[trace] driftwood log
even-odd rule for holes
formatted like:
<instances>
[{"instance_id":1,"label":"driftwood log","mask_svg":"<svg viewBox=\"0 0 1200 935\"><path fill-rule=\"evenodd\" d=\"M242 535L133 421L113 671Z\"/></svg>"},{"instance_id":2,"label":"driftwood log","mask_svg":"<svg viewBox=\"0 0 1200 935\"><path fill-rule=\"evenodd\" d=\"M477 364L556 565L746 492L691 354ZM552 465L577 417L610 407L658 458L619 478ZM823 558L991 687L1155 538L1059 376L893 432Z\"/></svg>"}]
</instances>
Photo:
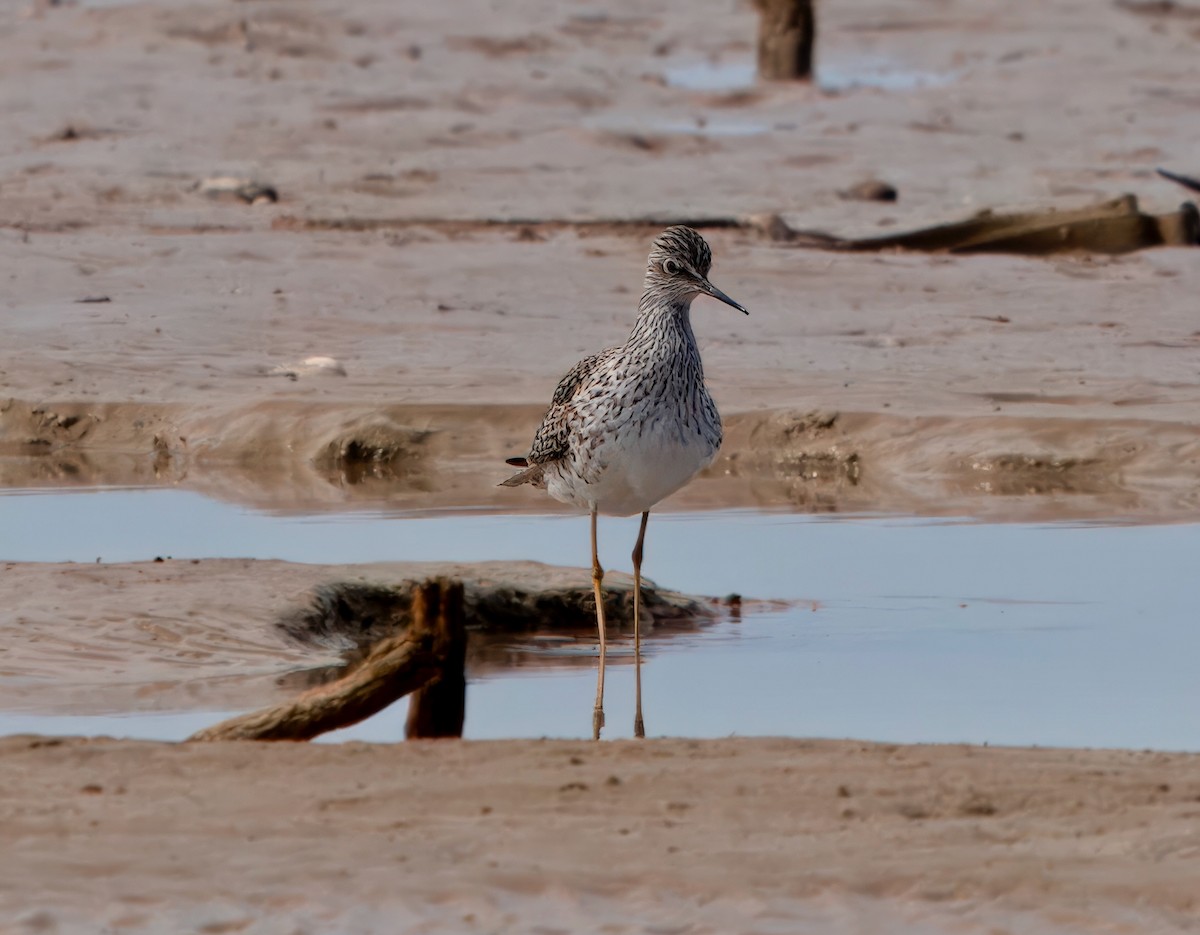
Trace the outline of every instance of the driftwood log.
<instances>
[{"instance_id":1,"label":"driftwood log","mask_svg":"<svg viewBox=\"0 0 1200 935\"><path fill-rule=\"evenodd\" d=\"M816 25L812 0L754 0L760 14L757 51L757 70L760 78L768 80L798 80L811 78Z\"/></svg>"},{"instance_id":2,"label":"driftwood log","mask_svg":"<svg viewBox=\"0 0 1200 935\"><path fill-rule=\"evenodd\" d=\"M789 231L781 238L799 246L848 251L871 251L895 248L935 252L1046 255L1071 251L1118 254L1156 246L1192 246L1200 244L1200 213L1194 203L1186 202L1177 211L1162 215L1148 215L1140 210L1135 196L1127 195L1099 204L1072 210L1047 209L1002 214L985 210L963 221L899 233L859 239L842 238L819 231Z\"/></svg>"},{"instance_id":3,"label":"driftwood log","mask_svg":"<svg viewBox=\"0 0 1200 935\"><path fill-rule=\"evenodd\" d=\"M465 633L463 621L463 587L461 583L437 578L412 585L410 621L404 633L382 639L370 647L364 658L340 679L301 694L290 701L221 722L189 737L191 741L243 740L308 740L325 732L357 723L375 714L407 694L423 690L439 679L440 689L415 699L408 726L409 736L456 736L461 734L465 687L463 664L465 657ZM447 716L434 708L448 697L457 703Z\"/></svg>"}]
</instances>

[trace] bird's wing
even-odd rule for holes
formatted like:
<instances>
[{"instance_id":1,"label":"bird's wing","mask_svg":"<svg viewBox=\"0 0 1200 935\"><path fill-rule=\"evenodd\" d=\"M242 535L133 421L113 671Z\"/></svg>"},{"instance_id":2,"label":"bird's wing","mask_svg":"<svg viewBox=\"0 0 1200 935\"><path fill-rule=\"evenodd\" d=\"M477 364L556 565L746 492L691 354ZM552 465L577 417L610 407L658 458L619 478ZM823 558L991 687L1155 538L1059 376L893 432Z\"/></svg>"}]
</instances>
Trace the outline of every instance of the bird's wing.
<instances>
[{"instance_id":1,"label":"bird's wing","mask_svg":"<svg viewBox=\"0 0 1200 935\"><path fill-rule=\"evenodd\" d=\"M576 363L560 381L553 394L551 403L535 436L528 460L533 466L561 459L567 454L576 398L580 392L588 387L593 376L608 360L622 349L613 346Z\"/></svg>"}]
</instances>

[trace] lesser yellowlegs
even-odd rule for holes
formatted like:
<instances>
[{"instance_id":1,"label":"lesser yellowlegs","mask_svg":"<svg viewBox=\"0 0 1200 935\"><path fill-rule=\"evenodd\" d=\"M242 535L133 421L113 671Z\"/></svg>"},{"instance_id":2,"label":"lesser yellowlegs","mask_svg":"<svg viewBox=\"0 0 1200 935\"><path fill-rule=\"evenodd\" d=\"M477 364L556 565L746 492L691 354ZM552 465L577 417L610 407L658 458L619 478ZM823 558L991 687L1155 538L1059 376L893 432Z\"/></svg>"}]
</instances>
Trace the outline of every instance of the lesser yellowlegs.
<instances>
[{"instance_id":1,"label":"lesser yellowlegs","mask_svg":"<svg viewBox=\"0 0 1200 935\"><path fill-rule=\"evenodd\" d=\"M712 251L702 237L691 228L678 226L666 229L654 242L649 255L638 317L627 342L581 360L560 380L527 457L508 459L508 463L524 469L502 483L505 487L531 483L555 498L590 511L592 568L600 652L593 735L597 740L604 720L603 706L606 636L602 590L603 571L597 555L597 514L642 516L633 558L634 574L634 630L636 682L635 736L644 737L640 671L640 589L644 540L650 508L686 484L715 458L722 440L721 420L704 381L701 358L690 322L690 305L698 295L709 295L747 314L746 309L708 282Z\"/></svg>"}]
</instances>

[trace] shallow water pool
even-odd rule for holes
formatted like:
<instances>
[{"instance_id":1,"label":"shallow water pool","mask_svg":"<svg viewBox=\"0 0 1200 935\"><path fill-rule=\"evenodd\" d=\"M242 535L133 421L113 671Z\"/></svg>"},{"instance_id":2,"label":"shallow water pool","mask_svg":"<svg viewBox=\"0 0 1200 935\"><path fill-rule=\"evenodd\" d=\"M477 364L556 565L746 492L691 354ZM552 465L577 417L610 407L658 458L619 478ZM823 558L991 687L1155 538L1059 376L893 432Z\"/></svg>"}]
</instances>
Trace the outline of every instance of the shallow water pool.
<instances>
[{"instance_id":1,"label":"shallow water pool","mask_svg":"<svg viewBox=\"0 0 1200 935\"><path fill-rule=\"evenodd\" d=\"M647 539L646 573L662 586L694 593L786 600L693 630L657 632L647 641L643 669L647 733L676 736L771 735L849 737L876 740L1200 749L1200 635L1195 557L1200 553L1200 525L999 525L883 517L829 517L741 511L654 515ZM77 493L22 491L0 495L0 561L135 561L155 558L253 557L327 563L380 561L525 559L579 566L589 563L585 517L480 514L419 516L364 512L293 516L259 513L179 490L94 490ZM594 688L593 638L520 645L519 665L472 676L468 696L467 737L588 737ZM231 713L190 711L175 715L72 717L0 714L0 732L89 733L175 739ZM606 738L632 735L633 676L628 643L616 640L609 651ZM602 521L601 550L606 568L627 570L637 519ZM395 740L403 735L403 705L329 739Z\"/></svg>"},{"instance_id":2,"label":"shallow water pool","mask_svg":"<svg viewBox=\"0 0 1200 935\"><path fill-rule=\"evenodd\" d=\"M817 59L815 71L817 85L825 92L846 92L861 89L903 93L950 84L959 77L958 72L924 70L882 57L869 55L841 56L824 54ZM737 59L730 61L695 61L668 67L664 74L667 85L699 92L731 92L749 89L756 85L756 64L750 60Z\"/></svg>"}]
</instances>

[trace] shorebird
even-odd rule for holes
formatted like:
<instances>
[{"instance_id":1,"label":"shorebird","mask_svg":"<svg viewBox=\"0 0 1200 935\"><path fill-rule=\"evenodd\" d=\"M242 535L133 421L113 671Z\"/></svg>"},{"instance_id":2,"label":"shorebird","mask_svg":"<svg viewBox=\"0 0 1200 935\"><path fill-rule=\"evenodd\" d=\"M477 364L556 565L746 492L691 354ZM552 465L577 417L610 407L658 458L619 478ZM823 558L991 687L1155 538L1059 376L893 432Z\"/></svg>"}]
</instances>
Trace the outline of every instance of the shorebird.
<instances>
[{"instance_id":1,"label":"shorebird","mask_svg":"<svg viewBox=\"0 0 1200 935\"><path fill-rule=\"evenodd\" d=\"M701 358L690 322L691 302L700 295L709 295L748 315L747 310L709 282L712 250L697 231L676 225L657 236L650 250L637 320L625 345L610 347L575 364L559 382L527 456L507 459L508 464L524 469L502 482L502 486L534 485L559 500L587 510L590 515L592 570L600 653L592 736L597 740L604 721L603 707L606 636L602 587L603 575L597 548L597 515L642 516L632 559L634 570L634 633L636 681L635 736L644 737L640 671L641 571L645 533L651 508L684 485L714 460L722 441L722 422L704 381Z\"/></svg>"}]
</instances>

